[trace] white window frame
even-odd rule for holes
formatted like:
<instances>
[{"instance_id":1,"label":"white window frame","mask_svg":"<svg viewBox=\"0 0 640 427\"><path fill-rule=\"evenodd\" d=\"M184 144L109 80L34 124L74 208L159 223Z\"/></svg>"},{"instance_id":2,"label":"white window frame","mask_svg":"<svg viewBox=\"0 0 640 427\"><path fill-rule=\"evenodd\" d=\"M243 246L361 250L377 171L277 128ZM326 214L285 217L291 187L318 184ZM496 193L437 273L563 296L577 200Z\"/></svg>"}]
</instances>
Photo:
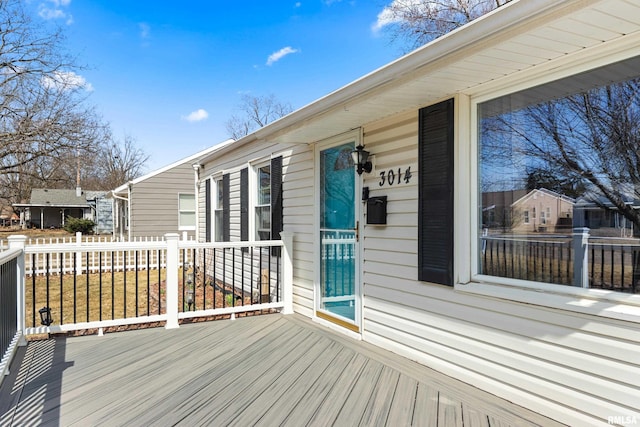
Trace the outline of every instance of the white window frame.
<instances>
[{"instance_id":1,"label":"white window frame","mask_svg":"<svg viewBox=\"0 0 640 427\"><path fill-rule=\"evenodd\" d=\"M196 228L196 214L197 208L196 197L194 193L178 193L178 227L179 231L194 231ZM183 209L181 204L182 200L181 201L181 196L191 196L193 199L193 209ZM194 218L194 225L183 225L183 215L188 213L192 213Z\"/></svg>"},{"instance_id":2,"label":"white window frame","mask_svg":"<svg viewBox=\"0 0 640 427\"><path fill-rule=\"evenodd\" d=\"M523 211L523 223L525 224L529 224L530 222L530 218L529 211L528 209Z\"/></svg>"},{"instance_id":3,"label":"white window frame","mask_svg":"<svg viewBox=\"0 0 640 427\"><path fill-rule=\"evenodd\" d=\"M222 217L220 227L217 221L217 214L218 212L222 213L224 208L221 204L219 199L219 191L223 184L223 175L219 174L211 177L212 184L211 211L212 216L211 221L213 230L211 237L214 242L219 242L223 241L223 219Z\"/></svg>"},{"instance_id":4,"label":"white window frame","mask_svg":"<svg viewBox=\"0 0 640 427\"><path fill-rule=\"evenodd\" d=\"M478 105L483 102L516 92L531 87L640 55L639 49L632 49L624 42L611 43L606 46L563 59L558 63L554 61L497 83L493 83L469 93L456 95L455 129L456 133L455 186L456 197L455 202L461 209L456 209L454 236L456 243L454 262L455 291L500 300L504 300L539 306L554 310L567 311L636 323L640 324L640 296L599 289L582 288L478 274L479 229L478 206Z\"/></svg>"},{"instance_id":5,"label":"white window frame","mask_svg":"<svg viewBox=\"0 0 640 427\"><path fill-rule=\"evenodd\" d=\"M258 205L259 175L259 169L265 167L265 166L271 168L271 158L251 162L249 168L250 172L249 199L249 238L257 241L264 240L268 240L272 238L271 236L267 239L260 239L258 235L256 216L257 208L267 206L265 205ZM271 227L272 216L270 203L269 206L269 223ZM270 198L272 195L271 181L269 185Z\"/></svg>"}]
</instances>

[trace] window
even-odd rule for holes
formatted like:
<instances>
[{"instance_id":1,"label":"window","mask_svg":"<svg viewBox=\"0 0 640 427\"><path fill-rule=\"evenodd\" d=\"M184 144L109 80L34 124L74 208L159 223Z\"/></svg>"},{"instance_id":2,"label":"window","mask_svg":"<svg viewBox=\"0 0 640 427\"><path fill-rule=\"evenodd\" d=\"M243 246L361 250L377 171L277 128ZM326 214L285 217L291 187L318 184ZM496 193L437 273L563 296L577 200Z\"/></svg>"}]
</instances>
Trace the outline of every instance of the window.
<instances>
[{"instance_id":1,"label":"window","mask_svg":"<svg viewBox=\"0 0 640 427\"><path fill-rule=\"evenodd\" d=\"M179 230L195 230L196 222L196 211L195 194L179 194Z\"/></svg>"},{"instance_id":2,"label":"window","mask_svg":"<svg viewBox=\"0 0 640 427\"><path fill-rule=\"evenodd\" d=\"M269 164L257 168L256 171L257 182L256 189L257 190L255 208L255 220L256 240L269 240L271 237L271 169Z\"/></svg>"},{"instance_id":3,"label":"window","mask_svg":"<svg viewBox=\"0 0 640 427\"><path fill-rule=\"evenodd\" d=\"M282 196L282 156L271 159L269 163L258 164L254 169L255 180L250 189L248 183L248 169L242 169L240 176L241 183L240 190L241 214L241 240L248 240L250 234L249 229L249 210L253 211L253 235L256 240L280 239L280 233L283 229ZM249 191L252 195L251 199L252 207L249 209ZM273 247L272 253L277 253L279 248Z\"/></svg>"},{"instance_id":4,"label":"window","mask_svg":"<svg viewBox=\"0 0 640 427\"><path fill-rule=\"evenodd\" d=\"M478 226L477 272L487 281L487 276L623 292L640 294L640 276L633 274L632 258L622 253L623 249L614 246L605 238L619 237L625 232L616 217L624 218L636 230L640 230L640 197L638 152L640 121L640 56L478 104L478 212L482 212L485 192L502 192L510 195L545 189L557 194L554 211L545 206L539 206L539 223L536 225L536 208L530 208L534 227L525 227L515 220L509 227L489 229L490 238L483 237L483 228ZM579 246L575 250L570 228L585 227L589 244L597 247L597 260L590 260L592 253ZM523 223L527 223L530 215L525 211Z\"/></svg>"},{"instance_id":5,"label":"window","mask_svg":"<svg viewBox=\"0 0 640 427\"><path fill-rule=\"evenodd\" d=\"M227 174L214 180L215 187L214 206L214 240L219 242L222 241L229 241L229 175Z\"/></svg>"},{"instance_id":6,"label":"window","mask_svg":"<svg viewBox=\"0 0 640 427\"><path fill-rule=\"evenodd\" d=\"M524 212L524 222L525 224L529 224L530 220L529 219L529 212L530 211L526 210Z\"/></svg>"}]
</instances>

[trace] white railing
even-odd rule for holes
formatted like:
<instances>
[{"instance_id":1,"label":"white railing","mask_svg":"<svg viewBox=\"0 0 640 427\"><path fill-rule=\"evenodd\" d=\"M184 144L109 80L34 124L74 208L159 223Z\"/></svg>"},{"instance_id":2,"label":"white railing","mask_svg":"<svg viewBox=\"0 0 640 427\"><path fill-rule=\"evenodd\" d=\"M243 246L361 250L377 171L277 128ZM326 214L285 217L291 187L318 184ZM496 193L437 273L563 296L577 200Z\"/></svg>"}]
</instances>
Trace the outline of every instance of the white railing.
<instances>
[{"instance_id":1,"label":"white railing","mask_svg":"<svg viewBox=\"0 0 640 427\"><path fill-rule=\"evenodd\" d=\"M18 346L25 343L23 334L24 328L20 326L24 324L24 303L23 296L19 290L20 286L19 276L23 270L23 266L21 260L23 256L23 252L19 249L3 251L0 255L0 384L8 372L10 364L14 356Z\"/></svg>"},{"instance_id":2,"label":"white railing","mask_svg":"<svg viewBox=\"0 0 640 427\"><path fill-rule=\"evenodd\" d=\"M69 244L78 244L79 240L84 243L91 244L96 244L118 242L133 242L137 243L148 242L158 242L164 240L164 236L135 236L130 239L125 238L125 240L120 239L118 236L108 235L84 235L78 233L74 236L40 237L28 237L25 243L27 246L36 245ZM0 251L8 249L9 245L7 239L0 239ZM195 241L195 236L185 234L181 235L183 240Z\"/></svg>"},{"instance_id":3,"label":"white railing","mask_svg":"<svg viewBox=\"0 0 640 427\"><path fill-rule=\"evenodd\" d=\"M198 317L229 315L233 317L238 313L269 309L279 310L286 314L293 313L291 251L293 236L289 233L282 233L282 241L200 243L180 239L179 234L167 234L161 241L145 242L66 243L27 245L25 236L12 236L9 241L10 250L20 253L19 260L24 264L29 259L38 258L35 274L18 274L20 293L19 328L22 334L62 333L75 330L96 329L101 333L106 328L145 323L163 322L166 328L178 328L181 320ZM112 276L117 268L133 270L135 291L136 310L127 312L125 299L125 314L104 315L109 310L103 306L103 296L111 292L111 301L115 300L108 285L103 286L102 276ZM153 274L158 306L155 313L145 309L138 313L138 276L150 276L152 268ZM38 326L40 305L44 308L56 308L53 317L58 317L54 324ZM90 314L89 293L97 292L100 298L99 317ZM82 306L86 295L86 309L78 310L75 298L71 310L64 298L70 292L77 299L77 293L86 292L78 300L78 306ZM208 302L206 292L215 299L216 293L223 296L222 305ZM149 262L147 257L134 261L138 253L154 254L154 262ZM73 322L66 321L62 311L64 306L67 312L73 311ZM271 247L281 247L280 254L273 260L271 256ZM100 290L96 291L98 285L89 281L90 274L100 278ZM266 287L267 297L253 287L257 277L258 286ZM58 288L58 294L50 300L48 291ZM117 253L125 263L112 263ZM149 281L141 287L140 294L149 289ZM195 283L185 280L186 274L191 274ZM192 300L188 305L186 296L190 290ZM265 265L275 270L275 274L265 270ZM63 284L66 280L72 280L73 286ZM230 300L225 304L224 298L230 295ZM95 265L87 260L99 260ZM263 298L254 298L256 292ZM204 294L193 295L199 290ZM127 285L125 272L125 294ZM147 306L150 297L147 292Z\"/></svg>"}]
</instances>

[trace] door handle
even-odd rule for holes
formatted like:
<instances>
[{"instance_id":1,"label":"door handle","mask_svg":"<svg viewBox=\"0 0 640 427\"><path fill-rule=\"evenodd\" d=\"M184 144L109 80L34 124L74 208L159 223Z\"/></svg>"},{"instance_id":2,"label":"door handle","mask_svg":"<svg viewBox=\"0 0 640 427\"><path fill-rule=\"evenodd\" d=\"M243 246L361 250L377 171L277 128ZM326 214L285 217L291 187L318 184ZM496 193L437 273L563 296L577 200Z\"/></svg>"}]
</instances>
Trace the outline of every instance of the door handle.
<instances>
[{"instance_id":1,"label":"door handle","mask_svg":"<svg viewBox=\"0 0 640 427\"><path fill-rule=\"evenodd\" d=\"M359 242L359 221L360 220L356 221L355 232L356 242Z\"/></svg>"}]
</instances>

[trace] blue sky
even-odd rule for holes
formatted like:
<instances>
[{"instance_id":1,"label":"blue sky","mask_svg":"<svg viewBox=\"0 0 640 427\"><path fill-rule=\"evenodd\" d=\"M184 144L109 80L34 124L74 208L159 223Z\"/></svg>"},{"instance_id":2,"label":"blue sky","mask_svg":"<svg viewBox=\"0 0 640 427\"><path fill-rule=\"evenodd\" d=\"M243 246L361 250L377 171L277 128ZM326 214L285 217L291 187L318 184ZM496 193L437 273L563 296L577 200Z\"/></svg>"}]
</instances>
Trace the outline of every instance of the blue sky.
<instances>
[{"instance_id":1,"label":"blue sky","mask_svg":"<svg viewBox=\"0 0 640 427\"><path fill-rule=\"evenodd\" d=\"M116 137L131 136L150 157L146 171L151 171L193 154L229 138L224 124L237 109L242 94L261 96L272 94L297 109L396 59L400 54L400 46L390 44L388 36L375 29L386 0L221 1L197 1L179 2L136 0L27 0L35 18L62 26L67 37L66 48L87 66L76 77L90 93L89 100L110 124Z\"/></svg>"}]
</instances>

